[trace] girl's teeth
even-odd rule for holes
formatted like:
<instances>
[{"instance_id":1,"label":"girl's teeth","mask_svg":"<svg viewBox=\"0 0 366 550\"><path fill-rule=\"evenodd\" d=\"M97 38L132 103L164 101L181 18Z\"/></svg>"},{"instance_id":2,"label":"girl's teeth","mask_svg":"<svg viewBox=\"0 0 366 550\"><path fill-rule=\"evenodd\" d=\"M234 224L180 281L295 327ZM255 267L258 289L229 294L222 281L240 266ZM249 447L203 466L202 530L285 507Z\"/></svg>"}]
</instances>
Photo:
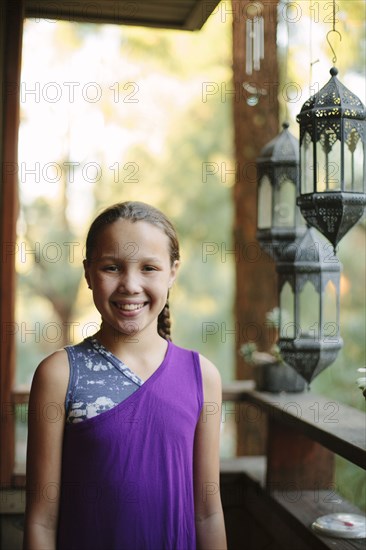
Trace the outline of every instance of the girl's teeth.
<instances>
[{"instance_id":1,"label":"girl's teeth","mask_svg":"<svg viewBox=\"0 0 366 550\"><path fill-rule=\"evenodd\" d=\"M144 304L117 304L117 307L122 310L130 311L137 310L142 308Z\"/></svg>"}]
</instances>

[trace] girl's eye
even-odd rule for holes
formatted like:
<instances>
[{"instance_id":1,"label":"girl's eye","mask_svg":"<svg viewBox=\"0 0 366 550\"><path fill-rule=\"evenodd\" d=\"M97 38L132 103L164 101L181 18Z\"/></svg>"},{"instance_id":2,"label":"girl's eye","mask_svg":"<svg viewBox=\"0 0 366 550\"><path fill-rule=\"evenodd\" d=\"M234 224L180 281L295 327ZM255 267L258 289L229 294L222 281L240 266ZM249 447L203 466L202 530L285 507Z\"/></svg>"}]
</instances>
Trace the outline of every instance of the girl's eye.
<instances>
[{"instance_id":1,"label":"girl's eye","mask_svg":"<svg viewBox=\"0 0 366 550\"><path fill-rule=\"evenodd\" d=\"M109 265L111 266L106 266L102 269L105 271L110 272L117 272L119 270L118 266L114 265Z\"/></svg>"},{"instance_id":2,"label":"girl's eye","mask_svg":"<svg viewBox=\"0 0 366 550\"><path fill-rule=\"evenodd\" d=\"M146 271L156 271L156 268L153 266L147 265L143 267L143 270Z\"/></svg>"}]
</instances>

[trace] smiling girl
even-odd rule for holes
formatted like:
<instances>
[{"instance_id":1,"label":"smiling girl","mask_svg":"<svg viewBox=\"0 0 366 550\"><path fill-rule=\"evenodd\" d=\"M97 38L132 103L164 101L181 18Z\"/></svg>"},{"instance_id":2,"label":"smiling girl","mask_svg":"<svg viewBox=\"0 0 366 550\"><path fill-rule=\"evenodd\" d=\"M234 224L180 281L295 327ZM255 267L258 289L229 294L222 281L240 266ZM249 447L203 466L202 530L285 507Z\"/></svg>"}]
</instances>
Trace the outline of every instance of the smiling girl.
<instances>
[{"instance_id":1,"label":"smiling girl","mask_svg":"<svg viewBox=\"0 0 366 550\"><path fill-rule=\"evenodd\" d=\"M29 410L46 411L51 403L61 411L57 422L43 414L30 414L27 465L27 502L24 549L29 550L226 550L226 539L219 487L219 443L220 415L207 412L205 403L215 404L215 410L221 411L221 380L218 372L212 363L196 352L181 348L171 343L168 296L179 266L179 246L174 228L164 214L145 203L127 202L112 206L100 214L91 225L86 242L85 276L96 307L102 318L100 331L80 343L55 352L38 366L32 383Z\"/></svg>"}]
</instances>

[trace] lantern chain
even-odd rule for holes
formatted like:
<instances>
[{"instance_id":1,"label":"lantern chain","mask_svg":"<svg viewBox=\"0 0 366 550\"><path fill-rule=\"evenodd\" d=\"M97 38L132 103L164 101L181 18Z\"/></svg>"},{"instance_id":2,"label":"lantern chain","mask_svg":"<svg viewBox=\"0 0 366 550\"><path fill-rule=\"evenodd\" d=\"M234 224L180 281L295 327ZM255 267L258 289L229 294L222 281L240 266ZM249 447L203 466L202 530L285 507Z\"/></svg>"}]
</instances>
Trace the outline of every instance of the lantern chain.
<instances>
[{"instance_id":1,"label":"lantern chain","mask_svg":"<svg viewBox=\"0 0 366 550\"><path fill-rule=\"evenodd\" d=\"M336 11L336 5L335 0L333 0L332 22L332 29L327 33L326 38L326 39L331 50L333 55L332 61L334 65L337 61L337 57L334 49L330 41L329 36L332 33L336 33L339 37L340 43L342 40L342 36L340 32L335 28L336 22L336 15L335 17Z\"/></svg>"}]
</instances>

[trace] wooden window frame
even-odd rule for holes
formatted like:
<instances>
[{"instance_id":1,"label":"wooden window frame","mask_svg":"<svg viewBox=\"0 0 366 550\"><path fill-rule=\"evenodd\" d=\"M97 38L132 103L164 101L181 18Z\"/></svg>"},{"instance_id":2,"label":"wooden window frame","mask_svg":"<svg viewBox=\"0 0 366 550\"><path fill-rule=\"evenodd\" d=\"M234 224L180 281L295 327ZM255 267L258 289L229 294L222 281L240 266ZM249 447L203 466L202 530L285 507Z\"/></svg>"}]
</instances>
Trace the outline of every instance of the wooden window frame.
<instances>
[{"instance_id":1,"label":"wooden window frame","mask_svg":"<svg viewBox=\"0 0 366 550\"><path fill-rule=\"evenodd\" d=\"M18 210L18 158L19 98L24 9L23 0L3 0L0 24L1 28L0 65L2 98L0 113L1 140L0 145L1 178L0 187L0 227L2 254L0 269L0 312L1 334L0 361L0 397L1 405L0 428L1 448L0 479L2 487L12 485L15 456L15 418L12 394L15 371L15 343L13 335L15 331L15 295L16 277L14 255L16 240L16 225Z\"/></svg>"}]
</instances>

